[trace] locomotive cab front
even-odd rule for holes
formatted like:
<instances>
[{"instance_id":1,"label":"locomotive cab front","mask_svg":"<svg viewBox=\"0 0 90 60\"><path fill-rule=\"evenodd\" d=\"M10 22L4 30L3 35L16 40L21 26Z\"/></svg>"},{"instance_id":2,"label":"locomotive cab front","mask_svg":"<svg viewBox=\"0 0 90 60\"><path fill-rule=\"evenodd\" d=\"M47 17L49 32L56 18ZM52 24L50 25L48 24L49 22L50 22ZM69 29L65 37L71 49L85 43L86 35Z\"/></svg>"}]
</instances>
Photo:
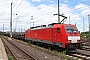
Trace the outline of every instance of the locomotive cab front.
<instances>
[{"instance_id":1,"label":"locomotive cab front","mask_svg":"<svg viewBox=\"0 0 90 60\"><path fill-rule=\"evenodd\" d=\"M70 26L65 26L66 31L68 40L67 41L67 45L66 43L67 49L66 47L67 52L76 52L76 50L79 46L80 48L81 42L80 35L80 31L78 31L77 27L74 25L68 25Z\"/></svg>"}]
</instances>

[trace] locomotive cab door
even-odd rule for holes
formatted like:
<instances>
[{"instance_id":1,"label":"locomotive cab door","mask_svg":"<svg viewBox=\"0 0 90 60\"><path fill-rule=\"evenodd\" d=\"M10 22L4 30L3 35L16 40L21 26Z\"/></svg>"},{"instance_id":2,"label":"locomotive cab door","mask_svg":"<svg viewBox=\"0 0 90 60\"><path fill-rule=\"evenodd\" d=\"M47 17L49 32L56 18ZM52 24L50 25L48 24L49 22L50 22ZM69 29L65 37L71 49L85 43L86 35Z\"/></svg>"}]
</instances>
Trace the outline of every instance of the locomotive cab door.
<instances>
[{"instance_id":1,"label":"locomotive cab door","mask_svg":"<svg viewBox=\"0 0 90 60\"><path fill-rule=\"evenodd\" d=\"M53 30L52 39L53 37L53 42L57 42L57 29L55 28L51 29Z\"/></svg>"},{"instance_id":2,"label":"locomotive cab door","mask_svg":"<svg viewBox=\"0 0 90 60\"><path fill-rule=\"evenodd\" d=\"M60 36L60 28L58 28L56 29L57 33L57 42L59 42Z\"/></svg>"},{"instance_id":3,"label":"locomotive cab door","mask_svg":"<svg viewBox=\"0 0 90 60\"><path fill-rule=\"evenodd\" d=\"M58 41L60 37L60 28L54 28L53 31L53 35L52 33L53 37L53 41L55 42L59 42Z\"/></svg>"},{"instance_id":4,"label":"locomotive cab door","mask_svg":"<svg viewBox=\"0 0 90 60\"><path fill-rule=\"evenodd\" d=\"M57 46L62 47L62 44L60 38L63 38L59 36L61 35L60 31L60 28L54 28L53 31L53 40L55 43L55 45L59 45Z\"/></svg>"}]
</instances>

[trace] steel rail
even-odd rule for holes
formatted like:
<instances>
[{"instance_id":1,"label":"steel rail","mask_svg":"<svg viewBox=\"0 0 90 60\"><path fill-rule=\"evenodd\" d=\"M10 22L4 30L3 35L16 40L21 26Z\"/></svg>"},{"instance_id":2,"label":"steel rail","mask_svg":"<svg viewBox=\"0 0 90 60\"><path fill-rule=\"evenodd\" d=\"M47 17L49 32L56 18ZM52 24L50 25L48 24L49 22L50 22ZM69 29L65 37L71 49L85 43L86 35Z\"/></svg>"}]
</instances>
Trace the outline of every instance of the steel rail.
<instances>
[{"instance_id":1,"label":"steel rail","mask_svg":"<svg viewBox=\"0 0 90 60\"><path fill-rule=\"evenodd\" d=\"M23 52L27 55L34 60L38 60L36 58L29 54L27 54L29 53L25 51L21 48L8 40L4 37L1 38L4 39L5 39L10 43ZM11 52L16 60L18 60L18 59L14 54L9 47L8 47ZM7 46L8 46L8 45L7 44Z\"/></svg>"}]
</instances>

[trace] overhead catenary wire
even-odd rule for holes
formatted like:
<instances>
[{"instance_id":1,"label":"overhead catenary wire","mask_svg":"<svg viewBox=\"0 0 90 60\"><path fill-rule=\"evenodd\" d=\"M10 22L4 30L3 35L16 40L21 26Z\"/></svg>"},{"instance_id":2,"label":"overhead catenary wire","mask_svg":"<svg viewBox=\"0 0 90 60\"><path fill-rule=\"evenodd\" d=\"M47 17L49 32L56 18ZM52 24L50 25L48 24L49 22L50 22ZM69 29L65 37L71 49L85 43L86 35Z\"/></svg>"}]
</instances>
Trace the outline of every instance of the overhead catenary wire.
<instances>
[{"instance_id":1,"label":"overhead catenary wire","mask_svg":"<svg viewBox=\"0 0 90 60\"><path fill-rule=\"evenodd\" d=\"M82 3L87 1L88 0L84 0L76 4L74 4L68 7L71 7L78 4ZM63 7L62 9L64 10ZM55 12L54 10L53 12ZM50 13L52 13L51 11ZM48 12L47 14L49 14ZM64 8L65 8L65 7L64 6ZM56 11L57 11L57 10L56 9Z\"/></svg>"},{"instance_id":2,"label":"overhead catenary wire","mask_svg":"<svg viewBox=\"0 0 90 60\"><path fill-rule=\"evenodd\" d=\"M83 7L87 8L85 7L86 6L82 7L75 9L70 10L70 11L80 9L81 8L85 8ZM44 15L38 17L42 17L53 12L56 12L54 11L51 12ZM81 1L84 2L86 1ZM69 11L65 11L68 12L69 12ZM65 13L64 11L63 13ZM79 4L80 4L80 3L79 2ZM56 9L56 11L57 11L57 10Z\"/></svg>"},{"instance_id":3,"label":"overhead catenary wire","mask_svg":"<svg viewBox=\"0 0 90 60\"><path fill-rule=\"evenodd\" d=\"M69 6L70 7L74 6L78 4L80 4L84 2L87 2L87 0L84 0L80 2ZM66 8L65 6L64 8ZM62 7L62 9L63 9L63 8Z\"/></svg>"},{"instance_id":4,"label":"overhead catenary wire","mask_svg":"<svg viewBox=\"0 0 90 60\"><path fill-rule=\"evenodd\" d=\"M47 14L38 17L42 17L44 16L47 15L53 12L47 13ZM72 10L76 10L79 9L78 7L77 9L72 9ZM18 7L16 8L17 11ZM83 7L80 7L80 8L83 8ZM66 12L69 12L69 11L66 11ZM83 2L85 2L84 0ZM23 1L23 0L22 0ZM20 3L21 4L21 3ZM80 4L80 3L79 4ZM19 6L19 5L18 5ZM71 11L71 10L70 10ZM55 12L55 11L54 11ZM64 12L63 13L64 13ZM37 18L36 18L37 19Z\"/></svg>"},{"instance_id":5,"label":"overhead catenary wire","mask_svg":"<svg viewBox=\"0 0 90 60\"><path fill-rule=\"evenodd\" d=\"M61 13L64 13L69 12L75 10L82 8L89 8L89 5L88 7L84 6L76 9L74 9L67 11Z\"/></svg>"},{"instance_id":6,"label":"overhead catenary wire","mask_svg":"<svg viewBox=\"0 0 90 60\"><path fill-rule=\"evenodd\" d=\"M69 10L61 13L65 13L75 10L82 8L89 8L89 6L85 6L75 9Z\"/></svg>"},{"instance_id":7,"label":"overhead catenary wire","mask_svg":"<svg viewBox=\"0 0 90 60\"><path fill-rule=\"evenodd\" d=\"M24 0L22 0L15 10L14 12L17 10L23 1ZM87 1L88 0L84 0L80 2L79 3L79 4ZM46 15L52 13L56 11L58 10L56 10L49 13L44 14ZM69 7L76 5L77 4L74 4ZM44 15L40 16L38 17L43 17ZM70 11L65 11L68 12ZM65 7L64 6L64 8L65 8Z\"/></svg>"},{"instance_id":8,"label":"overhead catenary wire","mask_svg":"<svg viewBox=\"0 0 90 60\"><path fill-rule=\"evenodd\" d=\"M23 1L24 0L22 0L16 8L13 13L17 10Z\"/></svg>"},{"instance_id":9,"label":"overhead catenary wire","mask_svg":"<svg viewBox=\"0 0 90 60\"><path fill-rule=\"evenodd\" d=\"M86 7L85 5L84 7L76 8L78 9L73 9L68 11L62 12L60 13L65 13L75 10ZM87 1L85 0L82 1L76 4L71 5L70 7L71 7L78 4L85 2ZM38 17L42 17L51 13L56 12L54 11L51 12L44 15ZM64 6L64 8L65 8L65 7ZM63 10L64 10L64 9L63 8ZM57 11L57 10L56 9L56 11Z\"/></svg>"},{"instance_id":10,"label":"overhead catenary wire","mask_svg":"<svg viewBox=\"0 0 90 60\"><path fill-rule=\"evenodd\" d=\"M17 7L14 12L16 11L23 1L24 0L22 0ZM79 3L79 4L87 1L88 0L84 0L80 2ZM76 5L77 4L74 4L69 7ZM46 15L49 14L48 12ZM52 13L51 11L50 13ZM41 17L40 15L39 17ZM64 8L65 8L65 7L64 6ZM43 15L42 14L42 16L43 16Z\"/></svg>"}]
</instances>

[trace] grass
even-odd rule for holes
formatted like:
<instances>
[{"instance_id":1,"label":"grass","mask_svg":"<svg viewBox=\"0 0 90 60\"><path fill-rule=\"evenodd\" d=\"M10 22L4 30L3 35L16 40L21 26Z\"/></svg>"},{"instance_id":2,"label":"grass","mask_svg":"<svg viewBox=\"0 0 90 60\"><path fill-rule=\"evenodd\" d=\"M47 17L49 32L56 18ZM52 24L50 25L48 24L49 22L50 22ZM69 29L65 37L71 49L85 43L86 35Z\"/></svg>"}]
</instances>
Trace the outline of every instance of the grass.
<instances>
[{"instance_id":1,"label":"grass","mask_svg":"<svg viewBox=\"0 0 90 60\"><path fill-rule=\"evenodd\" d=\"M53 52L56 54L60 55L62 58L66 59L66 51L60 52L59 52L55 50Z\"/></svg>"},{"instance_id":2,"label":"grass","mask_svg":"<svg viewBox=\"0 0 90 60\"><path fill-rule=\"evenodd\" d=\"M5 48L6 53L8 53L7 49Z\"/></svg>"},{"instance_id":3,"label":"grass","mask_svg":"<svg viewBox=\"0 0 90 60\"><path fill-rule=\"evenodd\" d=\"M61 52L61 54L65 54L66 56L66 51L62 51L64 52Z\"/></svg>"},{"instance_id":4,"label":"grass","mask_svg":"<svg viewBox=\"0 0 90 60\"><path fill-rule=\"evenodd\" d=\"M8 60L14 60L13 57L8 55ZM5 48L6 53L8 53L8 50Z\"/></svg>"},{"instance_id":5,"label":"grass","mask_svg":"<svg viewBox=\"0 0 90 60\"><path fill-rule=\"evenodd\" d=\"M5 47L5 50L8 56L8 60L14 60L12 56L8 55L8 51Z\"/></svg>"},{"instance_id":6,"label":"grass","mask_svg":"<svg viewBox=\"0 0 90 60\"><path fill-rule=\"evenodd\" d=\"M66 59L66 55L64 54L60 54L62 58Z\"/></svg>"},{"instance_id":7,"label":"grass","mask_svg":"<svg viewBox=\"0 0 90 60\"><path fill-rule=\"evenodd\" d=\"M58 50L53 50L54 53L59 55L63 58L66 59L66 51L60 52L56 51ZM8 58L9 60L13 60L14 59L10 56L8 56ZM31 45L31 41L28 41L28 44ZM51 48L47 49L48 51L52 51L49 49ZM20 39L19 41L21 41ZM37 45L36 44L36 46L37 46Z\"/></svg>"},{"instance_id":8,"label":"grass","mask_svg":"<svg viewBox=\"0 0 90 60\"><path fill-rule=\"evenodd\" d=\"M12 56L8 56L8 60L14 60Z\"/></svg>"},{"instance_id":9,"label":"grass","mask_svg":"<svg viewBox=\"0 0 90 60\"><path fill-rule=\"evenodd\" d=\"M28 44L31 45L31 41L28 41Z\"/></svg>"},{"instance_id":10,"label":"grass","mask_svg":"<svg viewBox=\"0 0 90 60\"><path fill-rule=\"evenodd\" d=\"M62 51L64 52L61 52L61 56L66 59L66 51Z\"/></svg>"}]
</instances>

